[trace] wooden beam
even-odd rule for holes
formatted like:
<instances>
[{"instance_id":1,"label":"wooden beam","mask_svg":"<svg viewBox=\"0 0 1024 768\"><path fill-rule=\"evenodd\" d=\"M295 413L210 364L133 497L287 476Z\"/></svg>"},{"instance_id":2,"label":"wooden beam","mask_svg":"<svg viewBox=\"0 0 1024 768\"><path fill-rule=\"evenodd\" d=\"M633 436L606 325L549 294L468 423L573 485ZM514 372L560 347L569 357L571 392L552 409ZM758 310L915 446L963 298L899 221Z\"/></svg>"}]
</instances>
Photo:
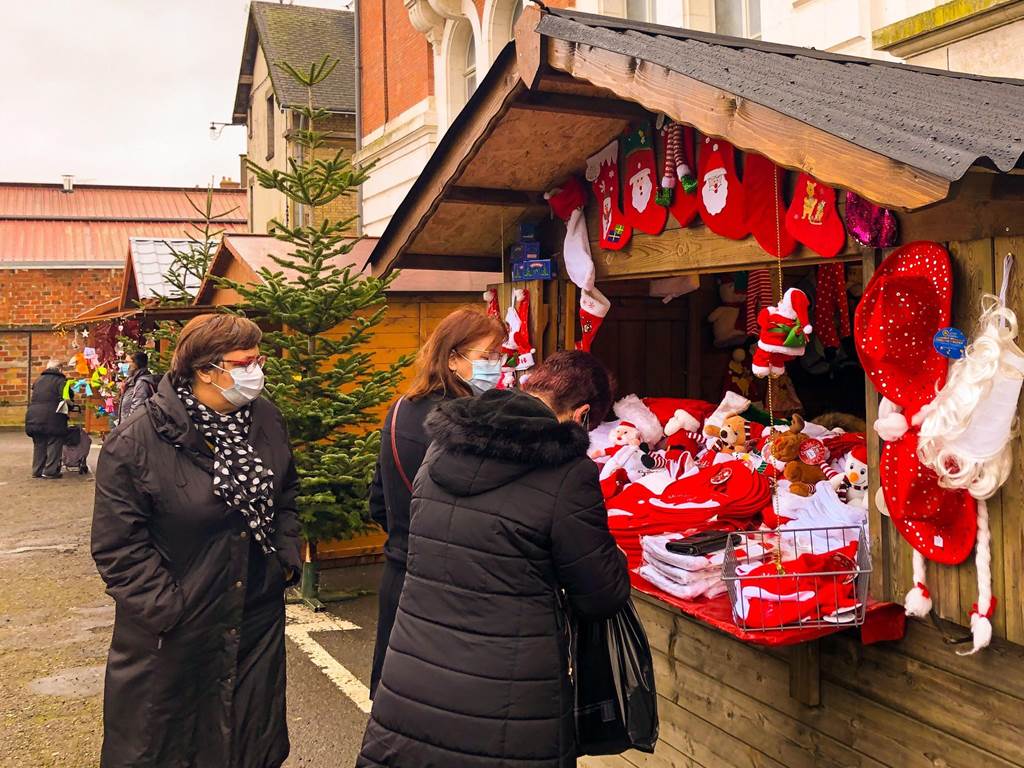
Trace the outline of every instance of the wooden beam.
<instances>
[{"instance_id":1,"label":"wooden beam","mask_svg":"<svg viewBox=\"0 0 1024 768\"><path fill-rule=\"evenodd\" d=\"M527 94L519 101L513 104L511 108L534 111L631 120L650 118L650 112L634 102L615 99L559 93L538 92L534 91Z\"/></svg>"},{"instance_id":2,"label":"wooden beam","mask_svg":"<svg viewBox=\"0 0 1024 768\"><path fill-rule=\"evenodd\" d=\"M400 258L396 268L411 270L423 269L434 270L446 270L501 273L501 258L491 255L455 255L404 253Z\"/></svg>"},{"instance_id":3,"label":"wooden beam","mask_svg":"<svg viewBox=\"0 0 1024 768\"><path fill-rule=\"evenodd\" d=\"M782 167L805 171L825 183L854 191L870 201L892 208L912 210L946 199L951 182L937 176L860 147L824 131L771 109L655 64L601 49L550 39L548 49L548 62L551 67L598 86L609 88L623 98L637 102L653 112L662 112L673 119L694 126L704 134L724 138L741 150L756 152L769 158Z\"/></svg>"},{"instance_id":4,"label":"wooden beam","mask_svg":"<svg viewBox=\"0 0 1024 768\"><path fill-rule=\"evenodd\" d=\"M376 250L372 271L374 276L385 274L394 266L397 259L411 244L441 203L443 198L507 110L509 104L522 94L526 87L519 76L514 56L505 51L494 63L483 84L487 89L486 93L477 92L473 110L451 127L441 141L403 206L397 212ZM395 228L394 234L389 234L392 224Z\"/></svg>"},{"instance_id":5,"label":"wooden beam","mask_svg":"<svg viewBox=\"0 0 1024 768\"><path fill-rule=\"evenodd\" d=\"M531 89L535 87L542 68L545 62L544 50L545 38L536 32L542 12L539 6L531 4L524 7L514 27L513 34L516 52L516 64L519 76L526 88Z\"/></svg>"},{"instance_id":6,"label":"wooden beam","mask_svg":"<svg viewBox=\"0 0 1024 768\"><path fill-rule=\"evenodd\" d=\"M951 187L951 193L946 200L923 209L898 215L901 242L911 242L916 240L951 241L967 241L995 237L1024 235L1024 177L1018 175L986 173L971 171Z\"/></svg>"},{"instance_id":7,"label":"wooden beam","mask_svg":"<svg viewBox=\"0 0 1024 768\"><path fill-rule=\"evenodd\" d=\"M476 205L515 207L530 206L547 207L543 191L525 191L495 188L454 186L449 189L445 195L443 202Z\"/></svg>"},{"instance_id":8,"label":"wooden beam","mask_svg":"<svg viewBox=\"0 0 1024 768\"><path fill-rule=\"evenodd\" d=\"M820 639L791 646L789 650L790 682L790 696L806 706L818 707L821 703L820 656Z\"/></svg>"}]
</instances>

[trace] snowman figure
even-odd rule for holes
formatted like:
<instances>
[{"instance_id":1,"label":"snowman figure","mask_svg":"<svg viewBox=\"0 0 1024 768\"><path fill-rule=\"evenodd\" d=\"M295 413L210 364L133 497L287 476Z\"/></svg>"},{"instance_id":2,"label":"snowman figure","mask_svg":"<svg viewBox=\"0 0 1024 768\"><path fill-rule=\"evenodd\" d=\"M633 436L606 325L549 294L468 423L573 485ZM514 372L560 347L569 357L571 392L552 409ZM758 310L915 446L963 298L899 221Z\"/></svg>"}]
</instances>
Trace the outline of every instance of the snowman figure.
<instances>
[{"instance_id":1,"label":"snowman figure","mask_svg":"<svg viewBox=\"0 0 1024 768\"><path fill-rule=\"evenodd\" d=\"M846 503L861 506L867 509L868 475L868 465L865 445L857 445L846 457L843 469L843 482L841 487L845 489Z\"/></svg>"}]
</instances>

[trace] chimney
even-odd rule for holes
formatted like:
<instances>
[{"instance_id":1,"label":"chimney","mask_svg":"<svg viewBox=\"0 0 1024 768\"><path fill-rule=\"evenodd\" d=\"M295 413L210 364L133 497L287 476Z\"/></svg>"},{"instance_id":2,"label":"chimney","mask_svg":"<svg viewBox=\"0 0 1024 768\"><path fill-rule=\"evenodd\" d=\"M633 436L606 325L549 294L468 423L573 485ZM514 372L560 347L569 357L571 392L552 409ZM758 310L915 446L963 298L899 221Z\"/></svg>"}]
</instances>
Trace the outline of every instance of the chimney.
<instances>
[{"instance_id":1,"label":"chimney","mask_svg":"<svg viewBox=\"0 0 1024 768\"><path fill-rule=\"evenodd\" d=\"M222 178L219 184L219 188L224 189L241 189L241 184L227 177L222 177Z\"/></svg>"},{"instance_id":2,"label":"chimney","mask_svg":"<svg viewBox=\"0 0 1024 768\"><path fill-rule=\"evenodd\" d=\"M63 185L62 192L69 194L74 192L74 178L73 174L62 174L62 183Z\"/></svg>"}]
</instances>

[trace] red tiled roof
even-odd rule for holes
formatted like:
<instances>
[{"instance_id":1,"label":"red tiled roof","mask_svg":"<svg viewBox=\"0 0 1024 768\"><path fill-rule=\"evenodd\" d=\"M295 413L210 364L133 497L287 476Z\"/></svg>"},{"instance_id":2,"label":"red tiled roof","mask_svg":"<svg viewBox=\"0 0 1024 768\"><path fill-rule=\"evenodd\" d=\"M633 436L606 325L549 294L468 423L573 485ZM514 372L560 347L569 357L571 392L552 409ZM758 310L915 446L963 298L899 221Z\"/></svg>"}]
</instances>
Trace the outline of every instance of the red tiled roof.
<instances>
[{"instance_id":1,"label":"red tiled roof","mask_svg":"<svg viewBox=\"0 0 1024 768\"><path fill-rule=\"evenodd\" d=\"M129 237L187 237L197 234L189 223L203 220L190 204L190 199L202 210L205 206L206 190L199 188L137 187L76 185L73 193L63 193L61 185L0 183L0 267L55 265L123 265ZM217 226L231 232L247 231L247 198L245 190L214 189L213 214L231 211Z\"/></svg>"}]
</instances>

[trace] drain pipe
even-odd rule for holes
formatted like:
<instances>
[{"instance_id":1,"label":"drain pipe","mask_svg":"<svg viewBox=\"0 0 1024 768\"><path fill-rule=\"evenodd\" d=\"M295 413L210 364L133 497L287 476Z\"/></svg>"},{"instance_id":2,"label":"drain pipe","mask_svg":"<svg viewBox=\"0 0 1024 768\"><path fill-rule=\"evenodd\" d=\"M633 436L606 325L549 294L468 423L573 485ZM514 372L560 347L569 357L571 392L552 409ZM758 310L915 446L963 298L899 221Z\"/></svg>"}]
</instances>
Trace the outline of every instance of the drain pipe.
<instances>
[{"instance_id":1,"label":"drain pipe","mask_svg":"<svg viewBox=\"0 0 1024 768\"><path fill-rule=\"evenodd\" d=\"M361 82L362 74L360 9L359 0L353 0L355 51L355 153L357 157L362 147L362 91ZM361 236L363 232L363 195L362 184L356 190L356 206L357 210L356 231L357 236ZM387 87L386 81L383 87Z\"/></svg>"}]
</instances>

